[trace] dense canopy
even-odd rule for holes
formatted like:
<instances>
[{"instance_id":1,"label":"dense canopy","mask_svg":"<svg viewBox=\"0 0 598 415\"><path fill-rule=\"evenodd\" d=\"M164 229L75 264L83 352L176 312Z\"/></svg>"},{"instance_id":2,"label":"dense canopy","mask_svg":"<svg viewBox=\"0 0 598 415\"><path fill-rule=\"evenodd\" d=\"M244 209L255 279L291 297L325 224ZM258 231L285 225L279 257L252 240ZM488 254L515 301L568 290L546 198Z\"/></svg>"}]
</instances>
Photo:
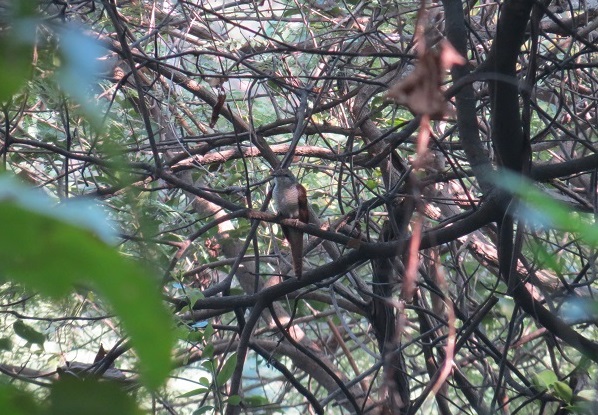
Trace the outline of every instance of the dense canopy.
<instances>
[{"instance_id":1,"label":"dense canopy","mask_svg":"<svg viewBox=\"0 0 598 415\"><path fill-rule=\"evenodd\" d=\"M536 414L593 413L598 406L595 392L598 357L596 282L598 186L597 76L598 3L594 0L563 2L521 0L489 1L266 1L32 0L0 2L0 282L0 405L15 413L139 413L139 408L158 414L314 413L319 414ZM276 212L272 201L273 173L286 167L306 190L309 223ZM283 231L304 232L301 279Z\"/></svg>"}]
</instances>

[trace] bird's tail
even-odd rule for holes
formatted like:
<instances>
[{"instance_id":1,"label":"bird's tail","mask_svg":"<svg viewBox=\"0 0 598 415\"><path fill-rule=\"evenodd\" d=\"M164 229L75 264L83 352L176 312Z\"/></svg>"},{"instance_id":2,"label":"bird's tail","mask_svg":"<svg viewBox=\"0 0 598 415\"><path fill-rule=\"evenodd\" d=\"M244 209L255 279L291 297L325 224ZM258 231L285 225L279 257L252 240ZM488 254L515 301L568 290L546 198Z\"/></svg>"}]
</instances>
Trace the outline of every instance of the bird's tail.
<instances>
[{"instance_id":1,"label":"bird's tail","mask_svg":"<svg viewBox=\"0 0 598 415\"><path fill-rule=\"evenodd\" d=\"M303 246L303 232L297 231L299 230L283 227L283 232L289 244L291 250L291 254L295 276L298 279L300 279L302 275L302 268Z\"/></svg>"}]
</instances>

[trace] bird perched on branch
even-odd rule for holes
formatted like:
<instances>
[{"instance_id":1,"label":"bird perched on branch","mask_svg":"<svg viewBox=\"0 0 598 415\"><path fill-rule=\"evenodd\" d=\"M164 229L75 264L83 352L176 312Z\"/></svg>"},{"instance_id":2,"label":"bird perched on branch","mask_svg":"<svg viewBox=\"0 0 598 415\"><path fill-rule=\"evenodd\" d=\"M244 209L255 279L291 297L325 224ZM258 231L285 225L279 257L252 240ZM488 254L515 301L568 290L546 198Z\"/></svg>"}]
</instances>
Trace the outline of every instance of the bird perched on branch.
<instances>
[{"instance_id":1,"label":"bird perched on branch","mask_svg":"<svg viewBox=\"0 0 598 415\"><path fill-rule=\"evenodd\" d=\"M307 201L306 190L296 179L292 173L287 169L281 169L273 172L274 180L274 186L272 196L277 211L280 216L286 219L294 219L304 223L309 223L309 211ZM303 232L297 229L282 225L282 231L290 246L293 265L296 278L300 279L302 272L303 240Z\"/></svg>"}]
</instances>

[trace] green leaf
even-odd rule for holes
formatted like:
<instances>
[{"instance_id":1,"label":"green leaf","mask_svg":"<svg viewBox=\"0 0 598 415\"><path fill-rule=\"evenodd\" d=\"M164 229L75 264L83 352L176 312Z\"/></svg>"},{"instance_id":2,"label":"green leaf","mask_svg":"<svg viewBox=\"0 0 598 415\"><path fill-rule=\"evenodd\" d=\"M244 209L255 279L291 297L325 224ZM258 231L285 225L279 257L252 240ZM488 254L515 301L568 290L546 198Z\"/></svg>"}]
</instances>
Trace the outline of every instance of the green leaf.
<instances>
[{"instance_id":1,"label":"green leaf","mask_svg":"<svg viewBox=\"0 0 598 415\"><path fill-rule=\"evenodd\" d=\"M0 102L9 100L13 95L17 93L28 77L32 75L33 61L33 46L37 29L37 23L34 17L37 2L32 0L11 1L3 5L3 19L11 23L0 32Z\"/></svg>"},{"instance_id":2,"label":"green leaf","mask_svg":"<svg viewBox=\"0 0 598 415\"><path fill-rule=\"evenodd\" d=\"M190 333L194 332L190 331L189 327L184 325L181 325L172 330L175 336L178 340L183 340L185 341L189 339Z\"/></svg>"},{"instance_id":3,"label":"green leaf","mask_svg":"<svg viewBox=\"0 0 598 415\"><path fill-rule=\"evenodd\" d=\"M365 184L368 189L368 190L372 191L377 188L378 183L376 180L372 179L367 179L365 182Z\"/></svg>"},{"instance_id":4,"label":"green leaf","mask_svg":"<svg viewBox=\"0 0 598 415\"><path fill-rule=\"evenodd\" d=\"M241 402L242 398L240 396L236 395L233 395L229 397L227 401L230 405L237 405Z\"/></svg>"},{"instance_id":5,"label":"green leaf","mask_svg":"<svg viewBox=\"0 0 598 415\"><path fill-rule=\"evenodd\" d=\"M245 397L243 400L244 404L250 407L259 407L267 405L271 402L265 397L261 396L248 396L250 397Z\"/></svg>"},{"instance_id":6,"label":"green leaf","mask_svg":"<svg viewBox=\"0 0 598 415\"><path fill-rule=\"evenodd\" d=\"M200 299L201 299L205 298L203 293L198 289L193 288L187 290L186 295L189 303L189 307L191 311L192 310L195 303Z\"/></svg>"},{"instance_id":7,"label":"green leaf","mask_svg":"<svg viewBox=\"0 0 598 415\"><path fill-rule=\"evenodd\" d=\"M530 181L518 175L501 170L500 174L496 173L493 179L496 185L511 192L520 198L524 203L523 217L531 223L550 229L557 229L574 233L581 237L585 242L598 247L598 226L589 220L593 219L590 215L585 216L573 212L564 204L555 200L535 187Z\"/></svg>"},{"instance_id":8,"label":"green leaf","mask_svg":"<svg viewBox=\"0 0 598 415\"><path fill-rule=\"evenodd\" d=\"M562 275L563 271L563 266L558 260L559 257L548 251L544 245L532 241L530 244L530 248L532 251L539 265L544 268L548 268L556 272L557 274Z\"/></svg>"},{"instance_id":9,"label":"green leaf","mask_svg":"<svg viewBox=\"0 0 598 415\"><path fill-rule=\"evenodd\" d=\"M192 415L201 415L205 413L214 409L214 407L209 405L205 406L203 406L194 411Z\"/></svg>"},{"instance_id":10,"label":"green leaf","mask_svg":"<svg viewBox=\"0 0 598 415\"><path fill-rule=\"evenodd\" d=\"M57 382L52 386L50 394L50 408L44 415L76 415L80 414L93 415L104 415L108 414L129 415L140 415L144 413L137 407L134 399L125 393L120 385L114 383L103 381L101 382L89 379L82 381L75 378L68 377Z\"/></svg>"},{"instance_id":11,"label":"green leaf","mask_svg":"<svg viewBox=\"0 0 598 415\"><path fill-rule=\"evenodd\" d=\"M34 15L36 11L37 5L38 7L38 2L34 0L22 0L18 1L9 2L11 7L12 7L13 15L19 17L30 17Z\"/></svg>"},{"instance_id":12,"label":"green leaf","mask_svg":"<svg viewBox=\"0 0 598 415\"><path fill-rule=\"evenodd\" d=\"M552 384L552 388L555 392L556 395L564 401L568 403L572 401L573 392L569 385L566 383L561 381L557 381Z\"/></svg>"},{"instance_id":13,"label":"green leaf","mask_svg":"<svg viewBox=\"0 0 598 415\"><path fill-rule=\"evenodd\" d=\"M32 396L25 392L17 389L11 385L0 384L0 407L3 415L36 415L41 413L39 408Z\"/></svg>"},{"instance_id":14,"label":"green leaf","mask_svg":"<svg viewBox=\"0 0 598 415\"><path fill-rule=\"evenodd\" d=\"M535 385L544 390L548 389L551 386L558 381L558 377L553 371L549 370L545 370L541 372L533 375L533 381Z\"/></svg>"},{"instance_id":15,"label":"green leaf","mask_svg":"<svg viewBox=\"0 0 598 415\"><path fill-rule=\"evenodd\" d=\"M206 345L202 352L202 358L209 358L213 357L214 351L214 347L212 343L210 343Z\"/></svg>"},{"instance_id":16,"label":"green leaf","mask_svg":"<svg viewBox=\"0 0 598 415\"><path fill-rule=\"evenodd\" d=\"M213 361L211 360L206 360L201 363L201 365L204 369L210 373L214 373L215 369L215 366Z\"/></svg>"},{"instance_id":17,"label":"green leaf","mask_svg":"<svg viewBox=\"0 0 598 415\"><path fill-rule=\"evenodd\" d=\"M204 336L203 337L203 333L198 331L190 331L187 333L187 337L186 340L193 343L198 343L202 341Z\"/></svg>"},{"instance_id":18,"label":"green leaf","mask_svg":"<svg viewBox=\"0 0 598 415\"><path fill-rule=\"evenodd\" d=\"M231 296L238 295L244 295L245 293L245 292L242 288L238 287L232 287L230 290L230 294Z\"/></svg>"},{"instance_id":19,"label":"green leaf","mask_svg":"<svg viewBox=\"0 0 598 415\"><path fill-rule=\"evenodd\" d=\"M0 338L0 350L5 350L10 351L12 348L13 344L12 343L12 339L4 337L6 338Z\"/></svg>"},{"instance_id":20,"label":"green leaf","mask_svg":"<svg viewBox=\"0 0 598 415\"><path fill-rule=\"evenodd\" d=\"M586 389L579 391L579 392L576 396L576 398L582 399L590 401L597 401L598 399L598 391L594 389Z\"/></svg>"},{"instance_id":21,"label":"green leaf","mask_svg":"<svg viewBox=\"0 0 598 415\"><path fill-rule=\"evenodd\" d=\"M210 390L206 388L198 388L193 390L192 390L178 396L179 397L188 397L204 394Z\"/></svg>"},{"instance_id":22,"label":"green leaf","mask_svg":"<svg viewBox=\"0 0 598 415\"><path fill-rule=\"evenodd\" d=\"M328 304L321 301L315 300L306 300L310 307L318 311L323 311L329 309L330 306ZM320 317L321 318L325 319L326 318Z\"/></svg>"},{"instance_id":23,"label":"green leaf","mask_svg":"<svg viewBox=\"0 0 598 415\"><path fill-rule=\"evenodd\" d=\"M32 64L33 49L32 45L21 42L13 33L9 32L0 36L0 103L9 100L21 87L25 82L29 74L31 74Z\"/></svg>"},{"instance_id":24,"label":"green leaf","mask_svg":"<svg viewBox=\"0 0 598 415\"><path fill-rule=\"evenodd\" d=\"M282 16L285 17L291 17L295 16L299 13L299 9L297 8L288 8L283 12Z\"/></svg>"},{"instance_id":25,"label":"green leaf","mask_svg":"<svg viewBox=\"0 0 598 415\"><path fill-rule=\"evenodd\" d=\"M214 329L211 323L209 323L204 330L204 337L207 341L214 333ZM214 355L213 354L213 351L212 353L210 356Z\"/></svg>"},{"instance_id":26,"label":"green leaf","mask_svg":"<svg viewBox=\"0 0 598 415\"><path fill-rule=\"evenodd\" d=\"M60 38L60 51L62 55L64 63L59 70L59 77L61 86L74 96L83 102L88 100L87 92L91 83L95 81L95 74L99 73L98 58L102 56L103 52L98 42L75 28L65 26L58 31Z\"/></svg>"},{"instance_id":27,"label":"green leaf","mask_svg":"<svg viewBox=\"0 0 598 415\"><path fill-rule=\"evenodd\" d=\"M595 415L595 404L588 402L581 402L574 405L567 405L561 408L567 411L566 413L585 415Z\"/></svg>"},{"instance_id":28,"label":"green leaf","mask_svg":"<svg viewBox=\"0 0 598 415\"><path fill-rule=\"evenodd\" d=\"M16 334L30 343L42 345L46 341L45 335L37 331L32 327L26 324L22 320L18 320L13 323L13 328Z\"/></svg>"},{"instance_id":29,"label":"green leaf","mask_svg":"<svg viewBox=\"0 0 598 415\"><path fill-rule=\"evenodd\" d=\"M49 199L40 196L38 192L27 188L5 178L0 180L0 217L4 218L2 231L0 235L0 273L5 276L43 294L57 298L66 294L75 286L88 284L97 289L110 303L122 322L140 359L140 371L147 386L154 388L162 383L171 369L171 348L173 344L172 319L162 302L157 286L157 277L137 264L121 256L115 249L99 239L96 230L99 226L96 215L73 217L73 212L54 207ZM103 221L104 230L110 225ZM74 219L65 220L67 215Z\"/></svg>"},{"instance_id":30,"label":"green leaf","mask_svg":"<svg viewBox=\"0 0 598 415\"><path fill-rule=\"evenodd\" d=\"M499 312L507 318L511 317L513 313L515 305L514 301L510 298L506 297L501 297L503 298L499 298L498 304L498 308Z\"/></svg>"},{"instance_id":31,"label":"green leaf","mask_svg":"<svg viewBox=\"0 0 598 415\"><path fill-rule=\"evenodd\" d=\"M233 353L227 360L218 374L216 380L216 385L221 386L227 382L231 377L234 372L237 362L237 354Z\"/></svg>"}]
</instances>

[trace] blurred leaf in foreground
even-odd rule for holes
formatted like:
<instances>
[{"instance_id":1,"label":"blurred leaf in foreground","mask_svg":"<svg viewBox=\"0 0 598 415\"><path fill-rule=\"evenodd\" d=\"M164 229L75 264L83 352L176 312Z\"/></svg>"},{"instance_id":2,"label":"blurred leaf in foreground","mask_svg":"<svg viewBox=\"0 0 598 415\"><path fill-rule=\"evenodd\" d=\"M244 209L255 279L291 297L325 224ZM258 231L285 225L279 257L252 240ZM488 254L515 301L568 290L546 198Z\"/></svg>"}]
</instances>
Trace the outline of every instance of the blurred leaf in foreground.
<instances>
[{"instance_id":1,"label":"blurred leaf in foreground","mask_svg":"<svg viewBox=\"0 0 598 415\"><path fill-rule=\"evenodd\" d=\"M507 171L502 171L495 175L494 181L496 185L516 195L522 203L517 210L518 216L525 220L529 225L575 233L586 242L594 246L598 246L598 226L593 222L591 215L584 215L573 211L565 204L556 200L540 190L524 177Z\"/></svg>"},{"instance_id":2,"label":"blurred leaf in foreground","mask_svg":"<svg viewBox=\"0 0 598 415\"><path fill-rule=\"evenodd\" d=\"M71 210L55 206L50 199L7 178L0 178L0 215L3 219L3 228L0 234L0 276L25 284L29 288L54 297L65 295L76 285L87 284L101 292L110 303L123 324L140 359L140 370L147 385L151 387L159 386L170 371L171 365L170 353L173 342L170 315L163 304L152 273L122 256L111 246L97 236L102 235L106 240L109 224L104 220L100 220L96 209L84 209L80 205L78 214L73 214Z\"/></svg>"},{"instance_id":3,"label":"blurred leaf in foreground","mask_svg":"<svg viewBox=\"0 0 598 415\"><path fill-rule=\"evenodd\" d=\"M108 414L129 415L141 415L142 413L138 408L133 398L125 393L118 385L108 382L88 379L83 381L75 378L66 378L54 384L51 389L50 396L50 407L46 415L79 415L83 414L92 415L104 415Z\"/></svg>"}]
</instances>

